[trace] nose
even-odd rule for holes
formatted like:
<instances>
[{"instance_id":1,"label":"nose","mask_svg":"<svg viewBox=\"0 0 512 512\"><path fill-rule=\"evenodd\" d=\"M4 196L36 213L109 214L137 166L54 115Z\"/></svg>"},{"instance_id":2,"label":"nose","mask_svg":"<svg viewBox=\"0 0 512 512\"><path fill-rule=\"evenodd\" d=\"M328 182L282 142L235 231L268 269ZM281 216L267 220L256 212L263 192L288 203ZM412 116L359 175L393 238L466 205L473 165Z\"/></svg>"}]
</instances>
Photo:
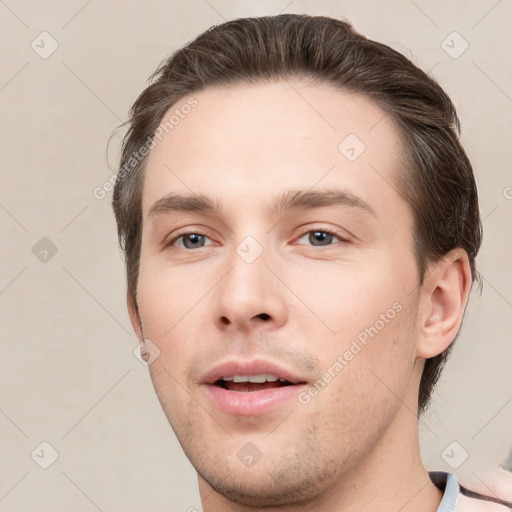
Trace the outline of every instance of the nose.
<instances>
[{"instance_id":1,"label":"nose","mask_svg":"<svg viewBox=\"0 0 512 512\"><path fill-rule=\"evenodd\" d=\"M215 323L219 329L226 331L247 331L263 328L269 330L279 329L286 321L287 313L283 285L272 271L267 267L268 259L264 250L254 261L244 259L243 254L233 251L233 255L228 262L229 270L216 288L217 299L214 314Z\"/></svg>"}]
</instances>

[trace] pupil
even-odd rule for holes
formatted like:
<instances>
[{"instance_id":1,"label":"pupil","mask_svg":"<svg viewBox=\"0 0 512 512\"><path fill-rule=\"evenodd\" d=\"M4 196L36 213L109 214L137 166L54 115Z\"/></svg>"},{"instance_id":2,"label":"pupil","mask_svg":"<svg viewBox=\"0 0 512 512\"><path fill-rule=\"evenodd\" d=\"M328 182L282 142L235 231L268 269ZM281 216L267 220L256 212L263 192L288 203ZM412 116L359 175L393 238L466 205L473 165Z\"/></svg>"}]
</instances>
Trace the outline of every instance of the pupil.
<instances>
[{"instance_id":1,"label":"pupil","mask_svg":"<svg viewBox=\"0 0 512 512\"><path fill-rule=\"evenodd\" d=\"M311 234L310 237L310 241L312 241L314 246L315 245L319 245L314 243L315 242L319 242L326 241L330 242L332 238L332 234L320 231L316 231L312 233L313 237L313 239L311 239Z\"/></svg>"},{"instance_id":2,"label":"pupil","mask_svg":"<svg viewBox=\"0 0 512 512\"><path fill-rule=\"evenodd\" d=\"M203 238L203 235L195 234L191 234L184 238L184 243L186 247L187 245L186 241L188 240L191 241L192 245L196 244L196 243L201 241L201 238Z\"/></svg>"}]
</instances>

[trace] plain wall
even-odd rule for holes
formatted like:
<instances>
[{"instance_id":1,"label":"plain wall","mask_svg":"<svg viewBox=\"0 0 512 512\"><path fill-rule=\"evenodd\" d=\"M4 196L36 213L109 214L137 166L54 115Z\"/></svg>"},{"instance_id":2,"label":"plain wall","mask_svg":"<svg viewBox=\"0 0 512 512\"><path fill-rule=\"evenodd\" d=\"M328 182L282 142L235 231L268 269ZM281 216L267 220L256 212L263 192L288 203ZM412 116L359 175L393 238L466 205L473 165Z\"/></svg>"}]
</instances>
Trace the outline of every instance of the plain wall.
<instances>
[{"instance_id":1,"label":"plain wall","mask_svg":"<svg viewBox=\"0 0 512 512\"><path fill-rule=\"evenodd\" d=\"M111 192L103 199L95 199L93 189L104 184L115 170L119 137L114 137L107 165L107 141L162 59L212 25L234 18L287 12L317 14L349 18L359 31L404 53L422 68L432 72L457 105L463 130L462 139L474 165L479 190L485 240L477 263L485 281L481 297L473 291L458 341L435 394L432 405L420 424L422 454L427 468L455 472L461 479L477 475L481 466L502 464L512 443L512 271L512 176L511 171L512 75L510 62L512 3L494 1L290 1L98 1L38 2L31 0L0 2L0 48L1 168L0 213L1 230L0 301L1 349L0 373L0 510L81 511L201 510L195 472L184 455L158 403L147 370L132 353L138 343L126 313L124 272L110 205ZM468 457L457 469L445 462L453 452L458 460ZM47 470L39 466L51 461L52 453L45 440L59 455ZM457 58L453 58L465 45L469 47ZM54 44L59 47L44 59Z\"/></svg>"}]
</instances>

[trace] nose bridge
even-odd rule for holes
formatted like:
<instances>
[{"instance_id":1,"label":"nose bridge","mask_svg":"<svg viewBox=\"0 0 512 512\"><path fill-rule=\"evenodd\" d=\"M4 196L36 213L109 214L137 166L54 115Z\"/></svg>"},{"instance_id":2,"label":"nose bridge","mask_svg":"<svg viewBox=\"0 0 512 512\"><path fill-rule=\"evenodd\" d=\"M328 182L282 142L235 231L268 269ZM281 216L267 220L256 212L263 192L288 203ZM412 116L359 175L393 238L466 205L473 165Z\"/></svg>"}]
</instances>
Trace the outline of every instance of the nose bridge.
<instances>
[{"instance_id":1,"label":"nose bridge","mask_svg":"<svg viewBox=\"0 0 512 512\"><path fill-rule=\"evenodd\" d=\"M267 267L269 263L269 252L265 247L264 240L257 240L256 236L247 235L235 247L226 264L230 269L219 288L216 319L223 326L234 324L240 327L246 327L258 320L274 320L281 323L284 313L284 305L272 274ZM261 239L262 235L256 235Z\"/></svg>"},{"instance_id":2,"label":"nose bridge","mask_svg":"<svg viewBox=\"0 0 512 512\"><path fill-rule=\"evenodd\" d=\"M230 268L232 268L228 275L229 285L229 299L233 302L238 304L240 308L245 307L254 307L259 303L263 308L264 304L265 289L269 271L266 267L267 261L267 255L263 245L252 236L247 236L236 246L230 259Z\"/></svg>"}]
</instances>

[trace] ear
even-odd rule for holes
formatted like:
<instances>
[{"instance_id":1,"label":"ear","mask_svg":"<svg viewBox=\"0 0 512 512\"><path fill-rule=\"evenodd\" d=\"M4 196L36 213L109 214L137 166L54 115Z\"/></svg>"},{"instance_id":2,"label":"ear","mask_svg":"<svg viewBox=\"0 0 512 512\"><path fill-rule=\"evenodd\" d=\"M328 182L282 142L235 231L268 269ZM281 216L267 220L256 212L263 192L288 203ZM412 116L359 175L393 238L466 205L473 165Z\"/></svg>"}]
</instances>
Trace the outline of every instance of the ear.
<instances>
[{"instance_id":1,"label":"ear","mask_svg":"<svg viewBox=\"0 0 512 512\"><path fill-rule=\"evenodd\" d=\"M443 352L454 340L461 324L471 288L472 282L471 271L467 254L461 247L450 252L441 260L433 264L424 281L422 287L419 323L420 335L417 347L417 357L425 359L431 358Z\"/></svg>"},{"instance_id":2,"label":"ear","mask_svg":"<svg viewBox=\"0 0 512 512\"><path fill-rule=\"evenodd\" d=\"M142 342L144 337L143 335L142 324L135 296L129 289L127 292L127 306L130 319L133 328L139 340Z\"/></svg>"}]
</instances>

